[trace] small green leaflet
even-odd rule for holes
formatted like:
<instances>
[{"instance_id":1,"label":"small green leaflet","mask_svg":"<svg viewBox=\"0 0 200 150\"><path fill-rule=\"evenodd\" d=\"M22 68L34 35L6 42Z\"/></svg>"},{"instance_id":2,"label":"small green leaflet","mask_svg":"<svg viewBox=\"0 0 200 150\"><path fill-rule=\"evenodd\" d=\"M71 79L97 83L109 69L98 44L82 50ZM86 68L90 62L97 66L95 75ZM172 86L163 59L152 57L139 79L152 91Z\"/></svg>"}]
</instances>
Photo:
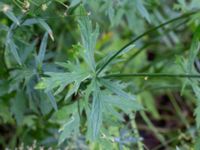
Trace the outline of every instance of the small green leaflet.
<instances>
[{"instance_id":1,"label":"small green leaflet","mask_svg":"<svg viewBox=\"0 0 200 150\"><path fill-rule=\"evenodd\" d=\"M103 57L100 61L98 61L96 69L98 70L99 69L113 56L116 52L117 51L112 51L107 54L105 55L107 56ZM128 52L136 46L133 44L130 45L124 49L121 53L118 54L118 57ZM114 60L110 63L110 67L113 63L114 64L118 62L122 60L118 59L114 58L116 59Z\"/></svg>"},{"instance_id":2,"label":"small green leaflet","mask_svg":"<svg viewBox=\"0 0 200 150\"><path fill-rule=\"evenodd\" d=\"M11 52L19 65L22 65L20 58L18 54L17 49L18 49L16 45L12 39L11 39L8 41L7 39L6 44L6 49L10 51L11 51Z\"/></svg>"},{"instance_id":3,"label":"small green leaflet","mask_svg":"<svg viewBox=\"0 0 200 150\"><path fill-rule=\"evenodd\" d=\"M13 55L19 65L22 65L20 57L17 50L18 50L18 49L15 43L14 44L13 34L12 30L17 26L14 24L12 24L8 31L6 39L6 43L5 46L6 44L6 49L10 51Z\"/></svg>"},{"instance_id":4,"label":"small green leaflet","mask_svg":"<svg viewBox=\"0 0 200 150\"><path fill-rule=\"evenodd\" d=\"M8 11L7 11L3 13L5 14L5 15L18 25L20 25L20 23L18 19L17 19L13 13L14 12Z\"/></svg>"},{"instance_id":5,"label":"small green leaflet","mask_svg":"<svg viewBox=\"0 0 200 150\"><path fill-rule=\"evenodd\" d=\"M17 124L20 124L18 125L22 124L23 119L24 117L24 113L26 109L26 102L25 97L21 91L19 91L16 95L14 99L12 99L11 104L11 111L15 118L17 122Z\"/></svg>"},{"instance_id":6,"label":"small green leaflet","mask_svg":"<svg viewBox=\"0 0 200 150\"><path fill-rule=\"evenodd\" d=\"M96 69L98 70L111 58L115 53L115 51L111 51L113 52L108 52L110 53L106 54L106 56L99 60L97 63ZM118 59L117 61L115 60L113 61L111 62L113 63L109 63L111 64L108 66L112 66L110 65L113 64L117 63Z\"/></svg>"},{"instance_id":7,"label":"small green leaflet","mask_svg":"<svg viewBox=\"0 0 200 150\"><path fill-rule=\"evenodd\" d=\"M106 112L107 116L109 114L116 117L118 120L123 121L124 121L123 114L120 113L115 109L114 108L111 104L107 104L105 105L104 106L104 112Z\"/></svg>"},{"instance_id":8,"label":"small green leaflet","mask_svg":"<svg viewBox=\"0 0 200 150\"><path fill-rule=\"evenodd\" d=\"M56 101L54 97L55 96L53 96L51 91L50 91L46 93L53 107L56 111L58 110Z\"/></svg>"},{"instance_id":9,"label":"small green leaflet","mask_svg":"<svg viewBox=\"0 0 200 150\"><path fill-rule=\"evenodd\" d=\"M28 19L23 22L22 25L26 26L30 26L34 24L39 24L46 30L53 41L54 41L53 33L51 28L50 27L43 19L37 18L31 18L33 19Z\"/></svg>"},{"instance_id":10,"label":"small green leaflet","mask_svg":"<svg viewBox=\"0 0 200 150\"><path fill-rule=\"evenodd\" d=\"M188 3L186 3L186 0L178 0L176 1L179 3L175 4L175 8L178 10L182 9L182 11L188 11L188 8L189 10L191 6L188 6ZM195 4L195 1L195 0L191 2L194 2Z\"/></svg>"},{"instance_id":11,"label":"small green leaflet","mask_svg":"<svg viewBox=\"0 0 200 150\"><path fill-rule=\"evenodd\" d=\"M116 13L114 8L113 5L113 1L107 1L108 4L106 5L108 6L107 11L108 16L111 23L111 26L114 26L115 13Z\"/></svg>"},{"instance_id":12,"label":"small green leaflet","mask_svg":"<svg viewBox=\"0 0 200 150\"><path fill-rule=\"evenodd\" d=\"M130 44L130 45L126 47L123 51L118 54L118 56L120 56L128 52L134 48L136 46L134 44Z\"/></svg>"},{"instance_id":13,"label":"small green leaflet","mask_svg":"<svg viewBox=\"0 0 200 150\"><path fill-rule=\"evenodd\" d=\"M68 7L73 7L80 3L82 1L80 0L70 0L70 6Z\"/></svg>"},{"instance_id":14,"label":"small green leaflet","mask_svg":"<svg viewBox=\"0 0 200 150\"><path fill-rule=\"evenodd\" d=\"M40 45L39 53L37 57L37 61L39 66L42 66L42 62L43 62L46 50L48 38L48 34L47 31L44 35L44 36Z\"/></svg>"},{"instance_id":15,"label":"small green leaflet","mask_svg":"<svg viewBox=\"0 0 200 150\"><path fill-rule=\"evenodd\" d=\"M94 52L96 44L97 39L99 34L99 26L96 26L96 28L93 32L92 24L90 20L89 21L89 17L84 15L82 18L81 16L79 21L78 21L81 34L82 42L84 49L84 58L87 63L92 71L95 71L96 66L94 56ZM85 9L81 8L81 14L88 14L83 10Z\"/></svg>"},{"instance_id":16,"label":"small green leaflet","mask_svg":"<svg viewBox=\"0 0 200 150\"><path fill-rule=\"evenodd\" d=\"M78 113L77 113L73 115L70 120L66 122L62 128L63 129L60 129L61 134L59 138L59 145L63 143L65 140L66 139L71 136L72 132L74 134L78 132L79 130L80 119Z\"/></svg>"},{"instance_id":17,"label":"small green leaflet","mask_svg":"<svg viewBox=\"0 0 200 150\"><path fill-rule=\"evenodd\" d=\"M131 99L126 99L119 97L115 95L110 94L112 93L103 92L102 90L103 99L105 103L105 104L109 104L116 108L118 108L122 110L126 113L128 114L129 113L132 111L137 111L143 109L141 105L136 101L130 100Z\"/></svg>"},{"instance_id":18,"label":"small green leaflet","mask_svg":"<svg viewBox=\"0 0 200 150\"><path fill-rule=\"evenodd\" d=\"M200 47L200 26L198 26L195 32L194 38L193 38L191 46L189 53L189 58L187 70L189 74L190 73L192 72L193 65L198 54Z\"/></svg>"},{"instance_id":19,"label":"small green leaflet","mask_svg":"<svg viewBox=\"0 0 200 150\"><path fill-rule=\"evenodd\" d=\"M131 113L131 111L137 111L142 109L141 105L136 102L138 101L135 101L129 98L128 99L126 94L126 98L122 97L119 97L119 96L115 94L116 90L113 95L113 89L112 91L108 89L101 90L100 87L102 86L101 83L101 79L94 79L90 85L92 86L93 91L92 95L93 95L92 107L90 111L88 127L88 134L90 139L95 140L99 137L99 134L103 119L103 114L107 115L110 114L114 116L120 120L123 120L123 117L114 109L116 108L120 109L124 112L128 114L129 113ZM103 84L110 84L110 82L106 83ZM105 83L108 80L104 80Z\"/></svg>"},{"instance_id":20,"label":"small green leaflet","mask_svg":"<svg viewBox=\"0 0 200 150\"><path fill-rule=\"evenodd\" d=\"M39 106L40 109L42 114L45 115L46 115L51 112L51 111L53 107L53 105L50 99L47 95L47 94L41 91L38 91L39 97L40 97ZM56 110L55 107L54 110Z\"/></svg>"},{"instance_id":21,"label":"small green leaflet","mask_svg":"<svg viewBox=\"0 0 200 150\"><path fill-rule=\"evenodd\" d=\"M21 59L22 63L25 63L28 59L28 58L35 49L36 45L36 40L32 42L26 46L24 51L21 55Z\"/></svg>"},{"instance_id":22,"label":"small green leaflet","mask_svg":"<svg viewBox=\"0 0 200 150\"><path fill-rule=\"evenodd\" d=\"M123 85L118 82L116 82L112 81L112 82L106 79L100 79L100 83L103 85L109 90L119 96L123 98L131 100L135 100L135 97L129 94L128 94L122 90L124 88Z\"/></svg>"},{"instance_id":23,"label":"small green leaflet","mask_svg":"<svg viewBox=\"0 0 200 150\"><path fill-rule=\"evenodd\" d=\"M81 81L77 82L75 82L73 86L68 92L65 98L66 101L71 95L75 93L76 94L79 88Z\"/></svg>"},{"instance_id":24,"label":"small green leaflet","mask_svg":"<svg viewBox=\"0 0 200 150\"><path fill-rule=\"evenodd\" d=\"M18 25L20 25L20 22L15 15L14 15L10 6L1 2L0 3L0 11L1 11L10 19L15 23Z\"/></svg>"},{"instance_id":25,"label":"small green leaflet","mask_svg":"<svg viewBox=\"0 0 200 150\"><path fill-rule=\"evenodd\" d=\"M1 78L0 83L0 96L7 94L8 94L9 88L9 82L11 81L4 79L3 81Z\"/></svg>"},{"instance_id":26,"label":"small green leaflet","mask_svg":"<svg viewBox=\"0 0 200 150\"><path fill-rule=\"evenodd\" d=\"M54 42L54 40L53 33L50 27L49 26L44 20L40 19L38 20L41 25L49 34L49 35Z\"/></svg>"},{"instance_id":27,"label":"small green leaflet","mask_svg":"<svg viewBox=\"0 0 200 150\"><path fill-rule=\"evenodd\" d=\"M11 83L13 85L17 83L19 84L21 84L19 83L23 81L23 85L27 85L30 80L35 74L34 70L33 70L30 68L24 67L20 69L13 70L10 75Z\"/></svg>"},{"instance_id":28,"label":"small green leaflet","mask_svg":"<svg viewBox=\"0 0 200 150\"><path fill-rule=\"evenodd\" d=\"M142 0L135 0L135 4L138 10L143 17L150 23L151 23L150 15L149 14L147 10L144 5Z\"/></svg>"},{"instance_id":29,"label":"small green leaflet","mask_svg":"<svg viewBox=\"0 0 200 150\"><path fill-rule=\"evenodd\" d=\"M198 85L198 81L194 80L190 80L189 82L192 87L195 94L197 98L197 103L196 101L197 108L196 106L195 113L196 117L197 127L200 128L200 89Z\"/></svg>"},{"instance_id":30,"label":"small green leaflet","mask_svg":"<svg viewBox=\"0 0 200 150\"><path fill-rule=\"evenodd\" d=\"M200 26L198 26L195 32L192 42L189 54L189 58L188 62L185 66L185 69L188 74L198 74L194 67L194 63L196 59L199 52L200 46ZM196 117L197 127L200 128L200 88L198 84L199 80L197 79L189 79L188 82L192 87L195 94L197 98L197 103L196 101L197 107L195 110L195 113Z\"/></svg>"},{"instance_id":31,"label":"small green leaflet","mask_svg":"<svg viewBox=\"0 0 200 150\"><path fill-rule=\"evenodd\" d=\"M6 104L5 100L0 99L0 115L2 122L9 122L13 119L12 118L10 111L10 107Z\"/></svg>"},{"instance_id":32,"label":"small green leaflet","mask_svg":"<svg viewBox=\"0 0 200 150\"><path fill-rule=\"evenodd\" d=\"M160 116L156 107L156 104L154 98L150 92L146 91L145 91L141 93L141 97L143 100L143 102L142 100L143 104L148 110L149 111L151 112L153 117L157 119L161 118L160 117Z\"/></svg>"},{"instance_id":33,"label":"small green leaflet","mask_svg":"<svg viewBox=\"0 0 200 150\"><path fill-rule=\"evenodd\" d=\"M62 72L58 73L52 72L46 72L45 74L49 76L50 77L46 77L42 78L41 82L40 82L36 85L36 89L45 89L46 92L51 91L57 89L54 95L56 95L63 91L65 87L69 85L70 84L74 83L75 84L74 88L75 89L70 92L70 95L76 92L77 91L79 86L82 81L86 79L90 76L88 71L83 68L82 68L79 66L74 65L74 66L76 69L72 72ZM69 63L65 63L65 67L68 68L68 66L70 71L70 66L74 64ZM67 98L69 95L68 93ZM62 65L64 64L63 62Z\"/></svg>"},{"instance_id":34,"label":"small green leaflet","mask_svg":"<svg viewBox=\"0 0 200 150\"><path fill-rule=\"evenodd\" d=\"M100 127L101 127L103 114L102 109L103 111L102 104L103 101L101 93L100 88L96 80L94 80L93 83L93 89L94 89L93 93L93 97L92 108L90 114L89 122L89 126L88 130L90 130L92 131L89 131L90 135L90 137L92 140L96 140L99 135Z\"/></svg>"}]
</instances>

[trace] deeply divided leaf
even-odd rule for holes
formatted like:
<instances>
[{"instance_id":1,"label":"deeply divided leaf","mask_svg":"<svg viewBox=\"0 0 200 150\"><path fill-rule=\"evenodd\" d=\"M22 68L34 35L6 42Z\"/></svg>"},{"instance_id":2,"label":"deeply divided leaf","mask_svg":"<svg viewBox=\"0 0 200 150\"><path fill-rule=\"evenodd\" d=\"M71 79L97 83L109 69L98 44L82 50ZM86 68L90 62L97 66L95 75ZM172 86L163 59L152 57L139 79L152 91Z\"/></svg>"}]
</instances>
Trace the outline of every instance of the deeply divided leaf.
<instances>
[{"instance_id":1,"label":"deeply divided leaf","mask_svg":"<svg viewBox=\"0 0 200 150\"><path fill-rule=\"evenodd\" d=\"M92 24L88 16L86 16L83 14L88 14L83 10L85 9L81 9L81 12L84 16L80 17L79 21L78 21L81 34L82 42L84 49L84 53L83 51L85 61L86 61L90 68L94 71L96 67L95 61L94 54L96 43L99 33L99 29L98 25L97 25L95 30L93 30Z\"/></svg>"}]
</instances>

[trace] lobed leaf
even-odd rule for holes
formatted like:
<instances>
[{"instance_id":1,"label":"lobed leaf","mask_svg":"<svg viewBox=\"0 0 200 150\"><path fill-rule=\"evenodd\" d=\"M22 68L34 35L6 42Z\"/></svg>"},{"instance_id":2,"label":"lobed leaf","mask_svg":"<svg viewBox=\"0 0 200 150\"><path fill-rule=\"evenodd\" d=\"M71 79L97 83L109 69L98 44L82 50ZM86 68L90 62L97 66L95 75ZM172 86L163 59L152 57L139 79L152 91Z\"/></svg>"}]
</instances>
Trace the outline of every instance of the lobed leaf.
<instances>
[{"instance_id":1,"label":"lobed leaf","mask_svg":"<svg viewBox=\"0 0 200 150\"><path fill-rule=\"evenodd\" d=\"M79 114L74 114L69 121L66 122L60 131L62 132L60 136L58 141L59 145L63 143L66 139L70 137L72 133L74 134L78 132L79 130L79 125L80 119L78 115Z\"/></svg>"},{"instance_id":2,"label":"lobed leaf","mask_svg":"<svg viewBox=\"0 0 200 150\"><path fill-rule=\"evenodd\" d=\"M198 26L195 32L192 42L189 54L189 58L187 64L185 66L183 66L187 73L194 74L194 73L197 74L197 72L194 67L194 64L196 59L199 52L200 46L200 26ZM197 79L191 79L187 80L189 84L190 84L193 89L194 92L197 98L197 108L195 110L196 120L198 129L200 126L200 118L199 120L200 116L200 88L198 84L199 80ZM184 65L184 61L183 64Z\"/></svg>"},{"instance_id":3,"label":"lobed leaf","mask_svg":"<svg viewBox=\"0 0 200 150\"><path fill-rule=\"evenodd\" d=\"M84 16L79 19L79 21L78 21L81 34L82 42L84 49L84 58L87 63L89 66L91 70L95 71L96 66L94 56L94 52L96 44L97 39L99 34L99 27L97 24L95 29L93 32L92 24L90 20L89 21L89 17L84 15ZM81 12L82 14L86 14L86 13L82 7Z\"/></svg>"},{"instance_id":4,"label":"lobed leaf","mask_svg":"<svg viewBox=\"0 0 200 150\"><path fill-rule=\"evenodd\" d=\"M92 130L90 131L91 135L90 136L92 140L96 140L99 135L100 128L102 123L102 116L103 118L102 113L103 113L102 110L103 110L102 107L103 102L101 101L103 101L101 92L98 85L97 81L94 80L93 87L94 88L93 95L93 99L92 106L90 114L89 122L89 126L88 130Z\"/></svg>"},{"instance_id":5,"label":"lobed leaf","mask_svg":"<svg viewBox=\"0 0 200 150\"><path fill-rule=\"evenodd\" d=\"M61 72L57 73L53 72L46 72L45 74L50 77L45 77L37 84L35 88L38 89L45 89L46 93L47 92L57 89L56 90L54 94L55 95L56 95L63 91L65 87L69 85L70 84L74 84L73 88L66 94L66 99L74 93L76 93L82 81L86 80L89 76L90 76L88 71L87 70L83 70L80 66L78 67L77 65L77 69L76 69L72 72ZM68 68L68 65L71 66L68 64L67 63L65 67Z\"/></svg>"},{"instance_id":6,"label":"lobed leaf","mask_svg":"<svg viewBox=\"0 0 200 150\"><path fill-rule=\"evenodd\" d=\"M137 111L142 109L142 106L136 101L131 100L129 99L125 99L112 94L105 91L102 91L103 98L102 98L106 106L107 105L111 105L116 108L118 108L122 110L127 113L130 113L132 111Z\"/></svg>"}]
</instances>

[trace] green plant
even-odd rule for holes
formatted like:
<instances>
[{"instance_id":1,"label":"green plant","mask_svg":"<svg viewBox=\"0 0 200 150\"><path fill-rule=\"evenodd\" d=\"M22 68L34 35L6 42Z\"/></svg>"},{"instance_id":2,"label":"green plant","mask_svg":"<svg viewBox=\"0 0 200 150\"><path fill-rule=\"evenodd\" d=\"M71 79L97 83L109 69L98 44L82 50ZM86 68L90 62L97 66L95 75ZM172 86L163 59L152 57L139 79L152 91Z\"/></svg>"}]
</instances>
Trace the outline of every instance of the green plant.
<instances>
[{"instance_id":1,"label":"green plant","mask_svg":"<svg viewBox=\"0 0 200 150\"><path fill-rule=\"evenodd\" d=\"M30 146L35 139L39 145L46 147L78 149L82 148L103 149L145 149L146 140L142 129L143 125L150 130L160 144L156 149L167 148L186 149L190 147L199 148L198 129L200 125L199 88L199 40L199 2L195 0L188 2L180 0L176 3L153 0L146 1L135 0L131 2L127 0L106 1L102 0L95 1L65 0L26 0L0 1L0 11L6 17L0 18L0 46L2 50L0 56L3 61L0 64L0 114L1 120L0 125L7 126L6 123L15 127L13 135L7 139L0 137L0 146L14 148L22 143ZM155 120L168 120L164 113L169 107L159 110L159 94L166 96L175 111L175 117L180 117L184 127L180 126L179 137L173 140L174 133L165 128L169 132L165 133L156 125ZM189 112L195 106L196 126L181 111ZM181 141L185 136L191 138L191 142L185 143ZM190 34L194 33L191 41ZM191 101L185 102L187 98ZM78 42L81 37L81 44ZM162 7L162 3L167 4ZM182 97L178 93L181 92Z\"/></svg>"}]
</instances>

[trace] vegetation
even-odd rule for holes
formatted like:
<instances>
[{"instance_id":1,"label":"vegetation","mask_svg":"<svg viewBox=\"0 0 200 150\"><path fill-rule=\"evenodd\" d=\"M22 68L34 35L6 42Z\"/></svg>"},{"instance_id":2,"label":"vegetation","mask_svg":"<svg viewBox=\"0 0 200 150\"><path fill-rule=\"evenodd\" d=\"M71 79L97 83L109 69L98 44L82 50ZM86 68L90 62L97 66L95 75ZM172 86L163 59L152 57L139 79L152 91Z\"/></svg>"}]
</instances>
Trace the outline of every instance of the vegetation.
<instances>
[{"instance_id":1,"label":"vegetation","mask_svg":"<svg viewBox=\"0 0 200 150\"><path fill-rule=\"evenodd\" d=\"M49 0L0 0L0 7L0 88L0 149L98 149L118 149L159 150L163 149L190 150L200 150L200 137L199 133L200 123L200 62L199 58L200 40L200 0L180 0L174 1L154 0Z\"/></svg>"}]
</instances>

